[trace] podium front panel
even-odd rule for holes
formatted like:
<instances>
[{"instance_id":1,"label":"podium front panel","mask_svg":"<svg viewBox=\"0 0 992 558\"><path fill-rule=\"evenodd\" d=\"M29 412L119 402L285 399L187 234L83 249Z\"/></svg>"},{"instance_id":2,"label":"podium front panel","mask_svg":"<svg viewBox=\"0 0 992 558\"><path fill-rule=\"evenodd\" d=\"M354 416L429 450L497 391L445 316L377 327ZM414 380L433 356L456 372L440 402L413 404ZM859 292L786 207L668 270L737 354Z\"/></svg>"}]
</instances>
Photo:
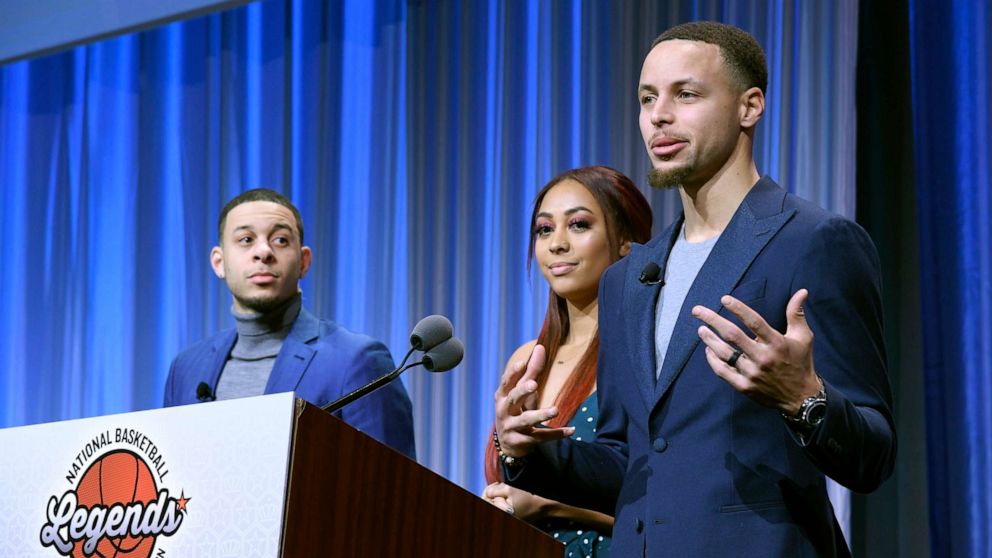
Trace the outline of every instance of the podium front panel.
<instances>
[{"instance_id":1,"label":"podium front panel","mask_svg":"<svg viewBox=\"0 0 992 558\"><path fill-rule=\"evenodd\" d=\"M0 430L0 503L5 511L0 516L0 556L115 555L121 557L167 556L278 556L286 493L287 475L295 406L292 392L274 395L36 425Z\"/></svg>"}]
</instances>

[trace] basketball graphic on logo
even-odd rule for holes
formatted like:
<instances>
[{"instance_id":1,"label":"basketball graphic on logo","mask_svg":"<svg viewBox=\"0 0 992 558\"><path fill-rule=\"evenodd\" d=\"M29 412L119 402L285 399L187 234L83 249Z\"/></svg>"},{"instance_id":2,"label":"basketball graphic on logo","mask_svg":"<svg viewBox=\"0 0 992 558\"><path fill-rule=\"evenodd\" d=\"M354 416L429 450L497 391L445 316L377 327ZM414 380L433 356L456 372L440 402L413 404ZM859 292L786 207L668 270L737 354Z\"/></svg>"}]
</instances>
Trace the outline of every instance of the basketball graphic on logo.
<instances>
[{"instance_id":1,"label":"basketball graphic on logo","mask_svg":"<svg viewBox=\"0 0 992 558\"><path fill-rule=\"evenodd\" d=\"M135 454L126 450L116 450L105 454L93 462L83 475L76 489L79 506L90 508L96 505L109 506L120 503L126 505L137 502L150 503L157 499L157 488L151 472L146 463ZM74 545L72 557L77 558L99 557L104 558L148 558L153 550L155 540L155 536L135 536L127 535L123 537L104 537L99 541L93 554L84 554L83 549L84 541L79 541Z\"/></svg>"}]
</instances>

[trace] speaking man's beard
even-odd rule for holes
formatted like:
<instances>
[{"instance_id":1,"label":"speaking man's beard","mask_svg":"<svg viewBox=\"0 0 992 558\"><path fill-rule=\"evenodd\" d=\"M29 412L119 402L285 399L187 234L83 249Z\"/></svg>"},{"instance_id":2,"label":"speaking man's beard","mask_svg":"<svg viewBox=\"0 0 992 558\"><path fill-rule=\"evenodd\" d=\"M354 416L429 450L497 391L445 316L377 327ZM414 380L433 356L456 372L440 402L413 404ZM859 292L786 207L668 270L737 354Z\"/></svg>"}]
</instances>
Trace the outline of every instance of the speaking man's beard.
<instances>
[{"instance_id":1,"label":"speaking man's beard","mask_svg":"<svg viewBox=\"0 0 992 558\"><path fill-rule=\"evenodd\" d=\"M678 188L691 173L693 169L687 165L681 167L662 170L653 167L648 174L648 182L652 187L660 189L671 189Z\"/></svg>"}]
</instances>

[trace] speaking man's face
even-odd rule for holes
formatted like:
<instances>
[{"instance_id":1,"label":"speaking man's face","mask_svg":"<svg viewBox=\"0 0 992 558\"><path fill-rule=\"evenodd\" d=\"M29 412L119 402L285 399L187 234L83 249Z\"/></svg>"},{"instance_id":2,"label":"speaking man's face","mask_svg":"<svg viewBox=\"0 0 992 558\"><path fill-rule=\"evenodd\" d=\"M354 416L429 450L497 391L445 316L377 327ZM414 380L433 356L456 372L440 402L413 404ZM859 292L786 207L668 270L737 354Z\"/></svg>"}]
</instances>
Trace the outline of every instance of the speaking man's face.
<instances>
[{"instance_id":1,"label":"speaking man's face","mask_svg":"<svg viewBox=\"0 0 992 558\"><path fill-rule=\"evenodd\" d=\"M705 183L722 169L732 155L742 133L740 122L742 107L740 89L732 80L718 46L697 41L669 40L657 44L645 59L640 77L639 94L640 109L639 124L653 168L649 180L654 187L698 186Z\"/></svg>"},{"instance_id":2,"label":"speaking man's face","mask_svg":"<svg viewBox=\"0 0 992 558\"><path fill-rule=\"evenodd\" d=\"M291 210L277 203L265 201L251 201L236 206L227 214L221 244L211 251L211 263L216 275L225 280L234 298L235 311L265 313L297 294L299 281L308 271L311 261L311 250L307 247L301 246L295 218Z\"/></svg>"}]
</instances>

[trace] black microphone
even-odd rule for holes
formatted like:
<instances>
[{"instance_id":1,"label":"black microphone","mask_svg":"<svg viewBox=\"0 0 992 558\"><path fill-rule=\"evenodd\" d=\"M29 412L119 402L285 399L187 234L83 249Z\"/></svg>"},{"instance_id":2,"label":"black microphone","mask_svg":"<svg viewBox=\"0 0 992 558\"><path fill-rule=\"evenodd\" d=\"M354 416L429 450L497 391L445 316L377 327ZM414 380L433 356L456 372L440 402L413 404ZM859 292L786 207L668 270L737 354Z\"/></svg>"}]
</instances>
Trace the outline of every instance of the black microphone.
<instances>
[{"instance_id":1,"label":"black microphone","mask_svg":"<svg viewBox=\"0 0 992 558\"><path fill-rule=\"evenodd\" d=\"M429 351L437 345L453 336L453 328L451 322L443 316L439 315L430 315L420 320L416 325L411 333L410 342L413 349L421 351Z\"/></svg>"},{"instance_id":2,"label":"black microphone","mask_svg":"<svg viewBox=\"0 0 992 558\"><path fill-rule=\"evenodd\" d=\"M411 347L399 367L385 375L376 379L344 396L320 408L323 410L332 413L391 382L408 369L422 364L431 371L442 372L454 367L461 361L464 352L463 343L453 336L453 329L449 320L443 316L433 315L420 320L411 333ZM422 360L406 365L407 360L415 350L426 351Z\"/></svg>"},{"instance_id":3,"label":"black microphone","mask_svg":"<svg viewBox=\"0 0 992 558\"><path fill-rule=\"evenodd\" d=\"M659 285L664 286L664 280L660 277L661 273L660 267L655 262L650 262L645 265L639 277L639 281L643 284L648 285Z\"/></svg>"},{"instance_id":4,"label":"black microphone","mask_svg":"<svg viewBox=\"0 0 992 558\"><path fill-rule=\"evenodd\" d=\"M445 372L457 366L461 361L464 355L464 345L457 337L451 337L424 354L422 361L421 361L426 369L432 372Z\"/></svg>"},{"instance_id":5,"label":"black microphone","mask_svg":"<svg viewBox=\"0 0 992 558\"><path fill-rule=\"evenodd\" d=\"M212 392L210 386L205 382L200 382L196 389L196 397L199 402L208 402L216 400L216 396Z\"/></svg>"},{"instance_id":6,"label":"black microphone","mask_svg":"<svg viewBox=\"0 0 992 558\"><path fill-rule=\"evenodd\" d=\"M411 347L397 368L397 370L402 369L414 351L427 351L442 342L452 337L453 333L453 328L449 320L443 316L439 315L430 315L420 320L415 326L410 335L410 341Z\"/></svg>"}]
</instances>

